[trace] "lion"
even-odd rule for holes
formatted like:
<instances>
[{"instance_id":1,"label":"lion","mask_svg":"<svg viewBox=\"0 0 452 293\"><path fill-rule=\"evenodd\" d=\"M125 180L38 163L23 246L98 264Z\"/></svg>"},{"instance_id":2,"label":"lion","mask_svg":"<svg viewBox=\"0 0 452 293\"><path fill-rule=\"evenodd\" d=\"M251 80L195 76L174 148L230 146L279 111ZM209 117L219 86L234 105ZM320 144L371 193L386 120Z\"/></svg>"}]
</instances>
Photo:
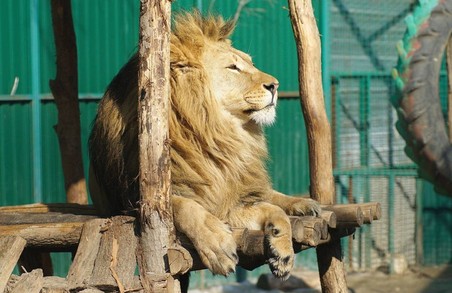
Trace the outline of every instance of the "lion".
<instances>
[{"instance_id":1,"label":"lion","mask_svg":"<svg viewBox=\"0 0 452 293\"><path fill-rule=\"evenodd\" d=\"M284 279L288 277L293 266L294 256L290 221L288 215L317 215L320 211L319 205L311 199L291 197L274 190L265 165L268 155L263 127L271 124L275 121L279 82L276 78L257 69L249 55L234 48L229 38L234 28L234 23L217 16L203 16L198 12L190 13L186 12L176 15L170 41L170 81L171 87L169 125L172 191L171 198L175 228L191 240L205 266L215 274L226 275L234 271L238 261L235 242L232 236L231 227L263 230L269 266L275 276ZM138 58L135 54L112 80L99 105L89 140L89 147L91 166L90 187L94 205L105 215L120 214L137 208L139 199L137 98Z\"/></svg>"}]
</instances>

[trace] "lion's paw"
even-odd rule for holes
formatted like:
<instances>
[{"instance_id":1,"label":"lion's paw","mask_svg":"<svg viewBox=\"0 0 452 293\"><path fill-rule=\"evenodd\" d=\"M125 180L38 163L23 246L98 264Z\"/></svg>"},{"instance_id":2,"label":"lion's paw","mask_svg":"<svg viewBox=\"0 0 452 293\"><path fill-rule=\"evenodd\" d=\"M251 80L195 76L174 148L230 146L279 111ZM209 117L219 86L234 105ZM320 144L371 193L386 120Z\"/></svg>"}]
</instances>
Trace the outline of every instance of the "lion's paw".
<instances>
[{"instance_id":1,"label":"lion's paw","mask_svg":"<svg viewBox=\"0 0 452 293\"><path fill-rule=\"evenodd\" d=\"M268 224L265 230L265 242L266 252L268 259L268 263L271 271L273 275L285 281L289 276L294 263L294 253L292 245L291 234L288 230L289 228L284 225L280 226L275 224Z\"/></svg>"},{"instance_id":2,"label":"lion's paw","mask_svg":"<svg viewBox=\"0 0 452 293\"><path fill-rule=\"evenodd\" d=\"M229 226L222 222L214 216L209 216L201 227L197 227L197 239L193 241L196 249L202 261L212 273L226 276L230 273L235 272L235 268L238 262L238 257L236 251L236 244L233 238L231 230Z\"/></svg>"},{"instance_id":3,"label":"lion's paw","mask_svg":"<svg viewBox=\"0 0 452 293\"><path fill-rule=\"evenodd\" d=\"M317 216L321 213L321 209L319 203L316 201L312 199L308 198L299 198L291 204L288 209L288 213L289 215L298 216L309 216L307 215Z\"/></svg>"}]
</instances>

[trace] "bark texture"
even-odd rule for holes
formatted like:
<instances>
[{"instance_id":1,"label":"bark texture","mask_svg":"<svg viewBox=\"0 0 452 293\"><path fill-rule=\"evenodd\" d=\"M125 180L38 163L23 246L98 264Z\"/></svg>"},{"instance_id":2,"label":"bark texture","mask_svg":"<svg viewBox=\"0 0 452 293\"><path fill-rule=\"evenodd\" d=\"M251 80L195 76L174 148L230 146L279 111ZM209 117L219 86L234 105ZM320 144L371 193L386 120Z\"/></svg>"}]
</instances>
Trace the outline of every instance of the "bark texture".
<instances>
[{"instance_id":1,"label":"bark texture","mask_svg":"<svg viewBox=\"0 0 452 293\"><path fill-rule=\"evenodd\" d=\"M140 10L140 29L138 91L138 123L140 194L141 203L140 208L140 239L138 249L138 259L142 284L147 292L180 292L178 281L171 276L168 258L168 248L175 246L175 231L172 219L172 213L170 201L171 188L169 144L169 125L168 121L170 86L170 28L171 2L167 0L142 0Z\"/></svg>"}]
</instances>

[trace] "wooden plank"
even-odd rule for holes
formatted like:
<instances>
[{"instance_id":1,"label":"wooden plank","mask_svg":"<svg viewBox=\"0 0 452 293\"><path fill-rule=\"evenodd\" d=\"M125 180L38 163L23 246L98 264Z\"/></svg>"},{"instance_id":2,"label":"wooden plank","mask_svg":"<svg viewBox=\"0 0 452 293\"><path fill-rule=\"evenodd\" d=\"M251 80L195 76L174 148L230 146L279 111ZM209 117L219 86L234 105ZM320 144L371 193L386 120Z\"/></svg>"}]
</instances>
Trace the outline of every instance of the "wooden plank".
<instances>
[{"instance_id":1,"label":"wooden plank","mask_svg":"<svg viewBox=\"0 0 452 293\"><path fill-rule=\"evenodd\" d=\"M14 285L10 293L25 293L23 292L32 293L40 293L43 286L43 271L40 269L36 269L28 273L26 273L22 274Z\"/></svg>"},{"instance_id":2,"label":"wooden plank","mask_svg":"<svg viewBox=\"0 0 452 293\"><path fill-rule=\"evenodd\" d=\"M88 222L84 225L76 255L70 268L67 276L68 282L68 288L71 290L81 289L85 288L85 285L92 275L95 260L98 254L102 233L109 225L110 221L106 219L95 219Z\"/></svg>"},{"instance_id":3,"label":"wooden plank","mask_svg":"<svg viewBox=\"0 0 452 293\"><path fill-rule=\"evenodd\" d=\"M6 286L8 280L26 244L26 240L20 237L16 236L12 236L8 237L0 237L0 292L3 292Z\"/></svg>"},{"instance_id":4,"label":"wooden plank","mask_svg":"<svg viewBox=\"0 0 452 293\"><path fill-rule=\"evenodd\" d=\"M88 285L104 291L119 290L128 290L133 288L134 274L136 266L136 255L137 239L134 232L134 226L135 218L128 216L119 216L111 218L112 221L107 230L103 234L100 243L100 248L94 266L92 275L89 280Z\"/></svg>"}]
</instances>

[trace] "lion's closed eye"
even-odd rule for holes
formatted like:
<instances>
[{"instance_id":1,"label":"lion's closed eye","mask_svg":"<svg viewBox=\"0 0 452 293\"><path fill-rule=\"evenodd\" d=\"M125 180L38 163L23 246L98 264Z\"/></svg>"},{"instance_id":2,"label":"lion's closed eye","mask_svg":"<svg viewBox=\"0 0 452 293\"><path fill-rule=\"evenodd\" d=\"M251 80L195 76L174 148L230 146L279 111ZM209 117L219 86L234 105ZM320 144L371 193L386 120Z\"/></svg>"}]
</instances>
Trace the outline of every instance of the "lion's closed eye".
<instances>
[{"instance_id":1,"label":"lion's closed eye","mask_svg":"<svg viewBox=\"0 0 452 293\"><path fill-rule=\"evenodd\" d=\"M230 65L225 68L235 71L240 72L242 71L237 65L233 64Z\"/></svg>"}]
</instances>

